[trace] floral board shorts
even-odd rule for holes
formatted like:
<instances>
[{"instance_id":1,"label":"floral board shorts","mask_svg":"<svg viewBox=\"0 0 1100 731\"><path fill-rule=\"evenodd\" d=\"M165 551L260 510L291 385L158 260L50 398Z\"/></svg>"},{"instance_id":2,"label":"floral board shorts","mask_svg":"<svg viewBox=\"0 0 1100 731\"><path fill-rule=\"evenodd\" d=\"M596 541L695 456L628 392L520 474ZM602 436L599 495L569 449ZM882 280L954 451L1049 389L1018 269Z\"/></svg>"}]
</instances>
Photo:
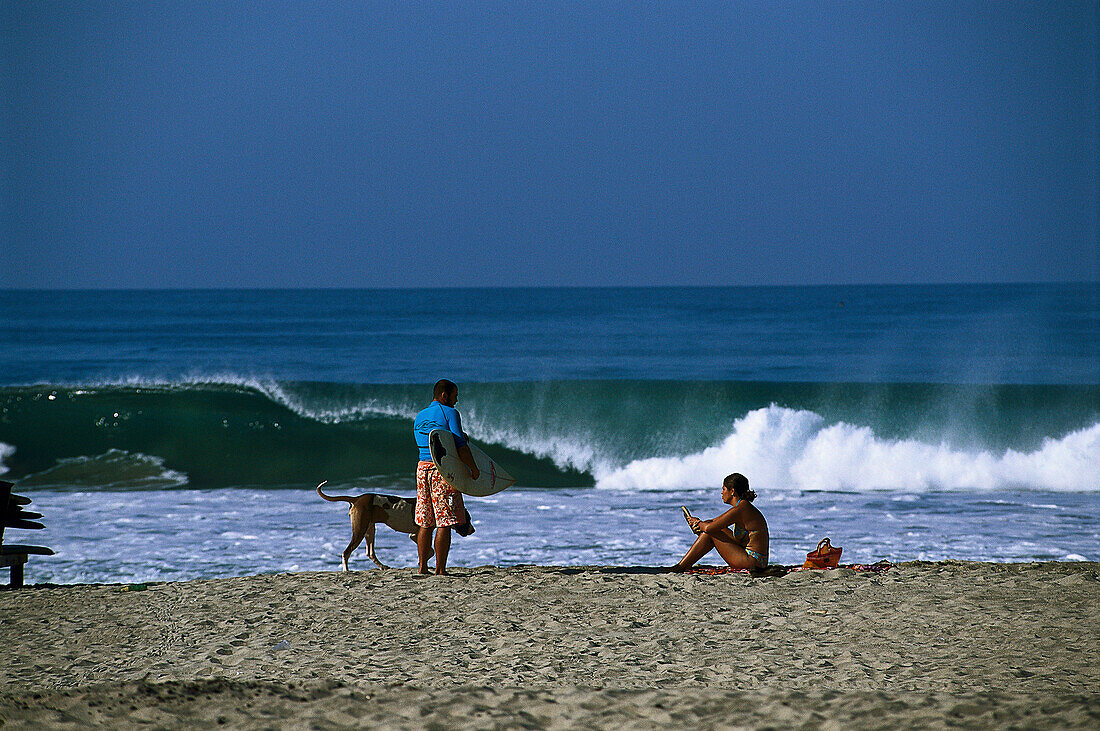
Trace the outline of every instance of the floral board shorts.
<instances>
[{"instance_id":1,"label":"floral board shorts","mask_svg":"<svg viewBox=\"0 0 1100 731\"><path fill-rule=\"evenodd\" d=\"M444 481L433 462L420 461L417 467L417 494L415 512L415 522L422 527L447 527L465 524L465 511L462 494L452 488Z\"/></svg>"}]
</instances>

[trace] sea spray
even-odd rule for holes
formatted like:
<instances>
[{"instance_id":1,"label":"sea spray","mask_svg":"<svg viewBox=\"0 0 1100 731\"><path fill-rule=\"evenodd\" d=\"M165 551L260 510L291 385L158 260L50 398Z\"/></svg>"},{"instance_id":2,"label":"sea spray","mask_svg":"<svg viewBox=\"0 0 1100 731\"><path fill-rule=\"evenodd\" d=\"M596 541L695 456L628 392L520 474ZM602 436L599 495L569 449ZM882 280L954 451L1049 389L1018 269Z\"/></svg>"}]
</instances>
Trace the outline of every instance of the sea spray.
<instances>
[{"instance_id":1,"label":"sea spray","mask_svg":"<svg viewBox=\"0 0 1100 731\"><path fill-rule=\"evenodd\" d=\"M5 464L5 460L15 453L15 447L6 443L0 442L0 475L7 473L10 468Z\"/></svg>"},{"instance_id":2,"label":"sea spray","mask_svg":"<svg viewBox=\"0 0 1100 731\"><path fill-rule=\"evenodd\" d=\"M829 424L816 413L772 406L751 412L735 423L732 433L715 446L683 457L639 459L621 468L596 472L597 487L612 489L648 489L675 490L719 485L727 473L738 471L751 476L752 485L782 491L827 490L851 492L957 490L987 491L1021 489L1090 492L1100 491L1100 424L1047 440L1035 452L962 451L943 444L929 444L911 439L897 440L880 438L870 428L843 423Z\"/></svg>"}]
</instances>

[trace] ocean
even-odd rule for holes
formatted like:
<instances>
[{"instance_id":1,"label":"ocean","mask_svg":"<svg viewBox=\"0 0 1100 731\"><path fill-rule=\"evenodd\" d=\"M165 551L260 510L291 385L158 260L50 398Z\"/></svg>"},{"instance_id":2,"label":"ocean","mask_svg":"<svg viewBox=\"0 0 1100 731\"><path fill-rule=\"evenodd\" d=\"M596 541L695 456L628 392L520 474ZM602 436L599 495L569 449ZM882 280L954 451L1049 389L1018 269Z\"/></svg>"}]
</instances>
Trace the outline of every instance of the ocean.
<instances>
[{"instance_id":1,"label":"ocean","mask_svg":"<svg viewBox=\"0 0 1100 731\"><path fill-rule=\"evenodd\" d=\"M690 288L100 291L0 291L0 473L44 515L45 531L8 531L5 541L49 545L57 554L27 563L27 582L127 582L206 578L281 571L336 570L350 533L345 507L318 499L315 484L328 479L328 494L415 494L412 416L431 401L431 385L440 377L457 381L464 426L477 443L518 478L517 486L490 498L468 499L477 532L453 545L450 564L670 565L691 543L678 506L708 518L723 510L717 489L726 473L747 475L771 530L773 562L796 563L825 535L844 548L844 560L1100 560L1100 283L1077 284ZM382 528L377 554L392 566L415 566L415 547L407 537ZM352 568L371 568L360 548Z\"/></svg>"}]
</instances>

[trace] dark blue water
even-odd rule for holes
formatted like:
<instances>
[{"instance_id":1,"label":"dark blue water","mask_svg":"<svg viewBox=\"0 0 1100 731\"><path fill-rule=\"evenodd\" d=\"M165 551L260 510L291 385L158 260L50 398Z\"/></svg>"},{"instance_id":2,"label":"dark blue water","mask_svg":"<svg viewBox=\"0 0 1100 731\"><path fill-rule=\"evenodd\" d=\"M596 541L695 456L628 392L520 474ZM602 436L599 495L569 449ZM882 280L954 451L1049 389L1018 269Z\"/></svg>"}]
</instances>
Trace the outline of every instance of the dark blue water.
<instances>
[{"instance_id":1,"label":"dark blue water","mask_svg":"<svg viewBox=\"0 0 1100 731\"><path fill-rule=\"evenodd\" d=\"M279 380L357 383L433 383L442 373L463 382L623 379L696 381L905 382L1008 384L1100 384L1097 361L1100 344L1100 284L1042 285L993 285L592 289L0 292L0 384L91 383L135 377L173 380L196 375L258 376Z\"/></svg>"}]
</instances>

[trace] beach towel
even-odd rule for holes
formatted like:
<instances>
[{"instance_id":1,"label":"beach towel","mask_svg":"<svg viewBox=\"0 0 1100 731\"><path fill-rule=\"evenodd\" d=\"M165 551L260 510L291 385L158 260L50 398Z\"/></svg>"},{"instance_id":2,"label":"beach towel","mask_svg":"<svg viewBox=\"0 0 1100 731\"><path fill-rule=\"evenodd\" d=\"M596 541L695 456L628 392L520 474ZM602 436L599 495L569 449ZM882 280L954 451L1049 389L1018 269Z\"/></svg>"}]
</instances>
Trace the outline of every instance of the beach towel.
<instances>
[{"instance_id":1,"label":"beach towel","mask_svg":"<svg viewBox=\"0 0 1100 731\"><path fill-rule=\"evenodd\" d=\"M690 574L716 575L731 574L739 574L763 577L783 576L791 572L816 569L807 569L800 565L787 566L779 565L769 565L765 570L759 571L747 569L737 569L729 567L697 566L684 572ZM894 565L886 561L881 561L873 564L839 564L836 569L848 569L859 572L881 573L890 569Z\"/></svg>"}]
</instances>

